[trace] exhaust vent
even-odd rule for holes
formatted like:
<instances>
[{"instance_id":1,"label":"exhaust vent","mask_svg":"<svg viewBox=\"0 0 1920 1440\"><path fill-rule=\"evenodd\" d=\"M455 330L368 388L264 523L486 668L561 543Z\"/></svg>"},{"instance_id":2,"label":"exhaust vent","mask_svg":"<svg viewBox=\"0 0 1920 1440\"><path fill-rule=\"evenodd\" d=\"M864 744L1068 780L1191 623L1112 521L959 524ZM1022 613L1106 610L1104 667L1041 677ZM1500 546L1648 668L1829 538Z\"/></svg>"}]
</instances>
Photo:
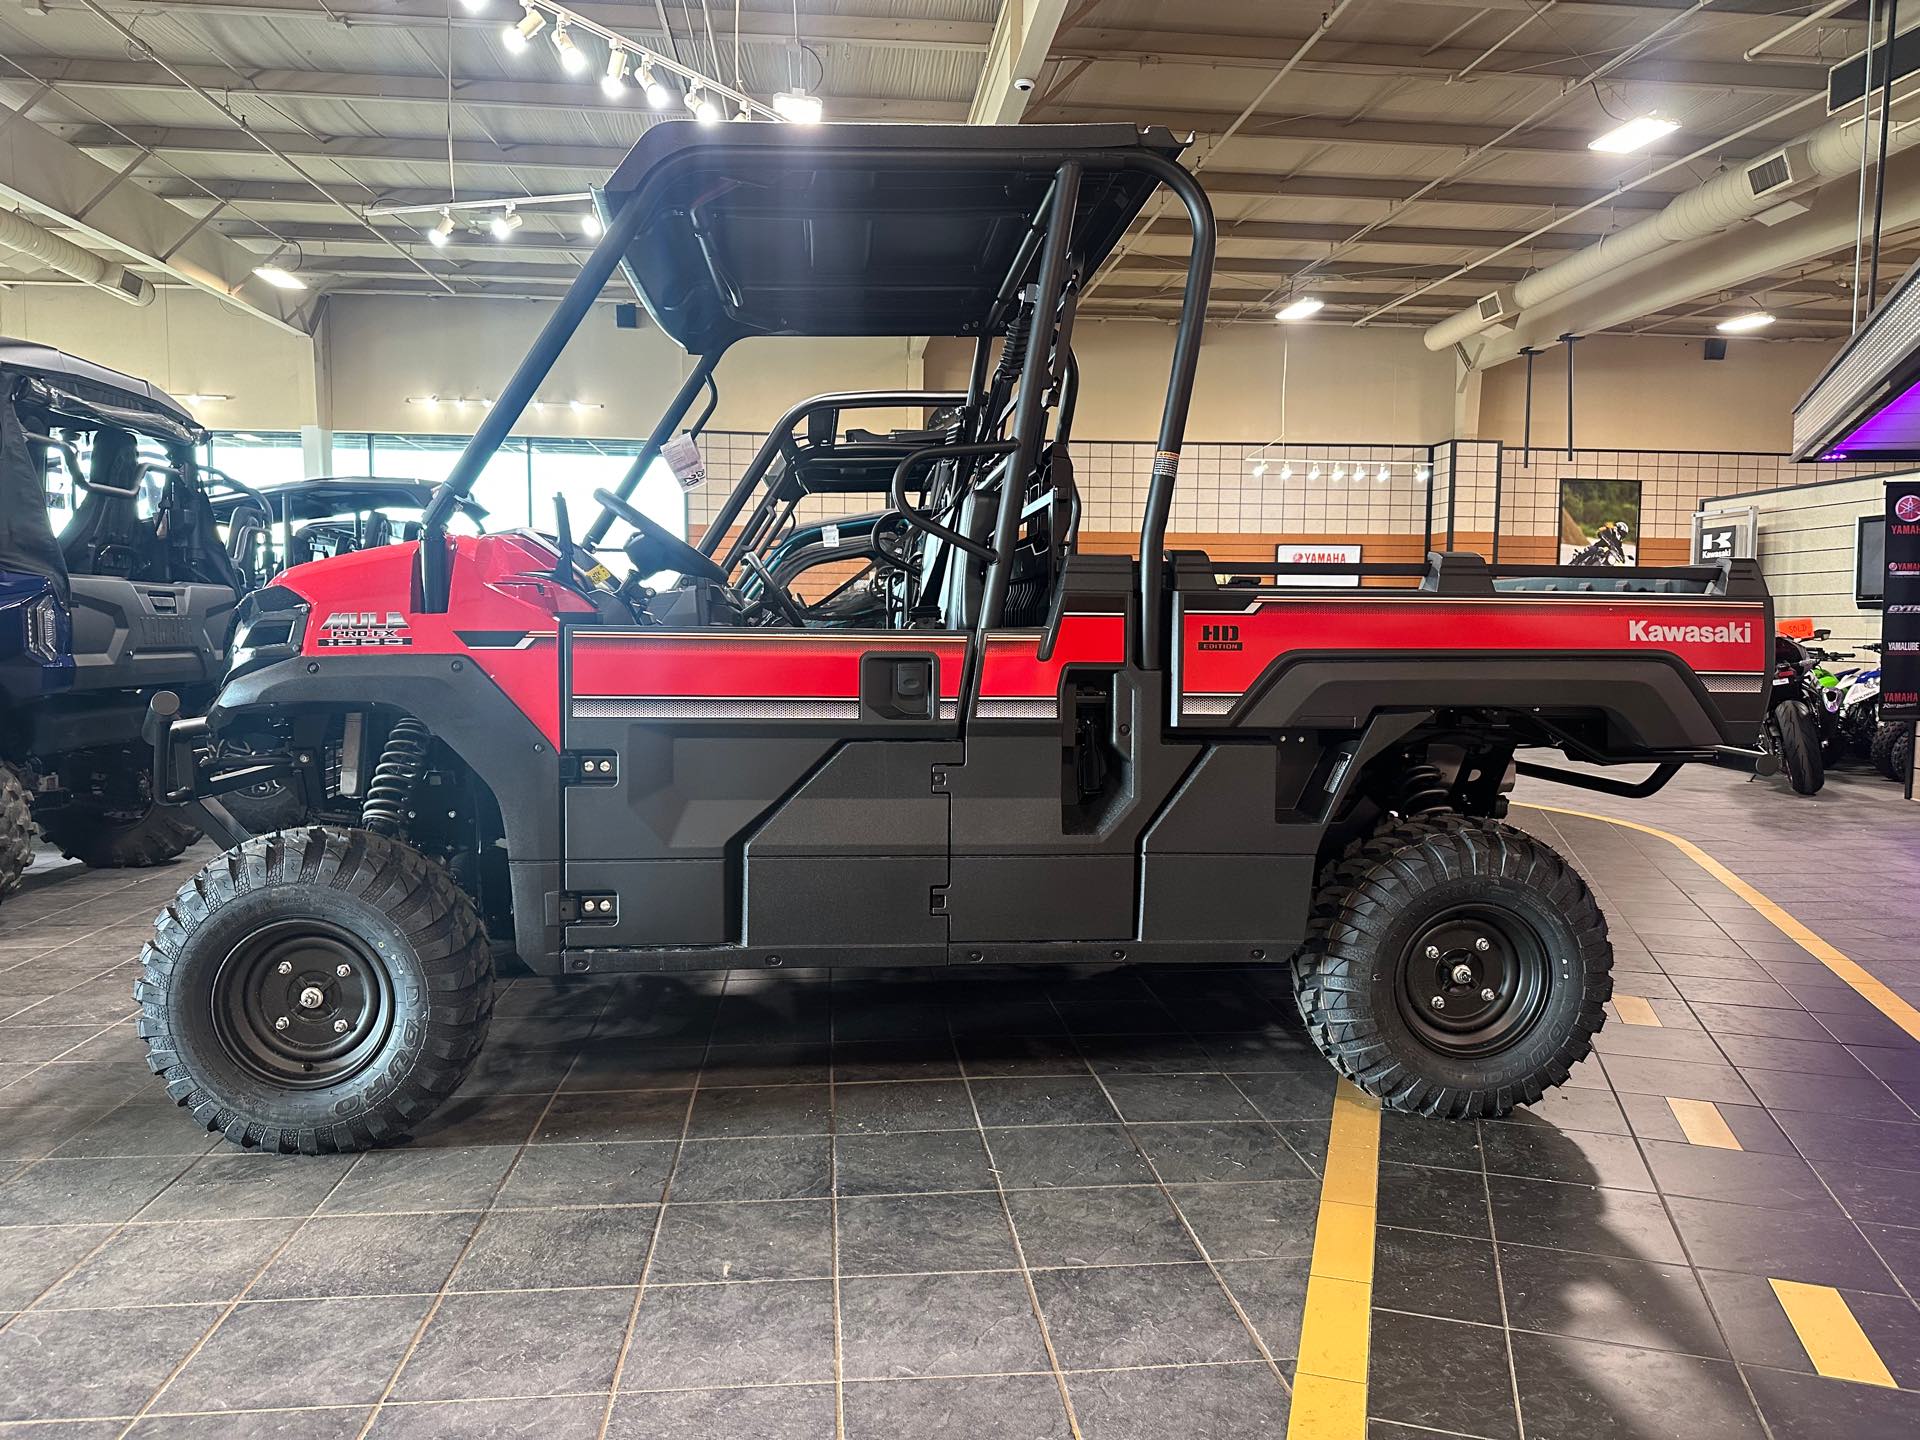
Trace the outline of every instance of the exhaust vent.
<instances>
[{"instance_id":1,"label":"exhaust vent","mask_svg":"<svg viewBox=\"0 0 1920 1440\"><path fill-rule=\"evenodd\" d=\"M1478 303L1479 318L1489 322L1501 319L1505 313L1500 294L1496 292L1482 297Z\"/></svg>"},{"instance_id":2,"label":"exhaust vent","mask_svg":"<svg viewBox=\"0 0 1920 1440\"><path fill-rule=\"evenodd\" d=\"M1745 172L1750 193L1756 199L1795 184L1796 177L1787 152L1783 150L1763 158L1747 167Z\"/></svg>"}]
</instances>

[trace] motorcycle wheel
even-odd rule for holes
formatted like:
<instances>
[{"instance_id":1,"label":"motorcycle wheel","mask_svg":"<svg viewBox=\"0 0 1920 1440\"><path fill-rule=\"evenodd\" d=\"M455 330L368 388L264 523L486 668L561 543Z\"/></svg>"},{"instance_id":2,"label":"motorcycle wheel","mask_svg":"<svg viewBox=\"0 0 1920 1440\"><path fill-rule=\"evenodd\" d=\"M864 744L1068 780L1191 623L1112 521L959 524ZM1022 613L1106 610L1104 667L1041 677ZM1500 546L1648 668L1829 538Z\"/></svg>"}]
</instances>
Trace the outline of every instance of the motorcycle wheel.
<instances>
[{"instance_id":1,"label":"motorcycle wheel","mask_svg":"<svg viewBox=\"0 0 1920 1440\"><path fill-rule=\"evenodd\" d=\"M1789 703L1778 708L1775 713L1784 768L1794 792L1804 795L1814 795L1823 787L1825 775L1821 744L1816 723L1805 703Z\"/></svg>"}]
</instances>

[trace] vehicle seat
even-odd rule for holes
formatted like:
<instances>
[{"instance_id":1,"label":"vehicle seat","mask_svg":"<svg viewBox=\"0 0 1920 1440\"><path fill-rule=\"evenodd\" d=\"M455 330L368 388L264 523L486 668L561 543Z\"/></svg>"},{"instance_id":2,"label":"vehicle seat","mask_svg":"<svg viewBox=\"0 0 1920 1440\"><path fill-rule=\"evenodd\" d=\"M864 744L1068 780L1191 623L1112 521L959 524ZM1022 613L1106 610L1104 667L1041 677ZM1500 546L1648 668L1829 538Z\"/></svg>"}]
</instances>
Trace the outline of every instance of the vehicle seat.
<instances>
[{"instance_id":1,"label":"vehicle seat","mask_svg":"<svg viewBox=\"0 0 1920 1440\"><path fill-rule=\"evenodd\" d=\"M369 512L365 522L362 541L362 548L369 549L381 547L394 543L394 528L390 519L382 512L376 510Z\"/></svg>"},{"instance_id":2,"label":"vehicle seat","mask_svg":"<svg viewBox=\"0 0 1920 1440\"><path fill-rule=\"evenodd\" d=\"M151 579L161 566L161 544L152 526L140 518L136 493L140 476L136 437L129 431L109 427L96 432L88 480L95 484L130 493L110 494L97 490L85 490L61 543L65 562L71 574L128 579Z\"/></svg>"}]
</instances>

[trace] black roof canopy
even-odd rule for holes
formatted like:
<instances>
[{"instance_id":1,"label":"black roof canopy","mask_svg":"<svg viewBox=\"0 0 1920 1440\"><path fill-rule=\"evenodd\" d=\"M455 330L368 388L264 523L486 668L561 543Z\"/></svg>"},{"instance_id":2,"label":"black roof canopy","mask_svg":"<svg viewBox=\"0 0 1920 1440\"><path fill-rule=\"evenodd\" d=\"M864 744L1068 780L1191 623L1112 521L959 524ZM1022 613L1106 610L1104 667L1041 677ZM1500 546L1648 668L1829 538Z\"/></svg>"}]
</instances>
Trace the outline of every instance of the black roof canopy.
<instances>
[{"instance_id":1,"label":"black roof canopy","mask_svg":"<svg viewBox=\"0 0 1920 1440\"><path fill-rule=\"evenodd\" d=\"M648 215L622 265L658 325L690 353L706 353L745 336L959 335L979 333L1064 157L1086 159L1075 223L1074 250L1089 272L1108 254L1159 182L1154 175L1112 159L1146 153L1171 161L1185 147L1165 128L1124 125L930 127L910 125L701 125L677 120L652 126L627 155L599 197L605 215L639 203Z\"/></svg>"},{"instance_id":2,"label":"black roof canopy","mask_svg":"<svg viewBox=\"0 0 1920 1440\"><path fill-rule=\"evenodd\" d=\"M151 383L35 342L0 337L0 376L8 377L0 387L9 399L15 398L16 376L34 383L34 393L22 397L44 406L54 418L83 428L109 424L171 443L192 445L204 440L206 432L185 407Z\"/></svg>"}]
</instances>

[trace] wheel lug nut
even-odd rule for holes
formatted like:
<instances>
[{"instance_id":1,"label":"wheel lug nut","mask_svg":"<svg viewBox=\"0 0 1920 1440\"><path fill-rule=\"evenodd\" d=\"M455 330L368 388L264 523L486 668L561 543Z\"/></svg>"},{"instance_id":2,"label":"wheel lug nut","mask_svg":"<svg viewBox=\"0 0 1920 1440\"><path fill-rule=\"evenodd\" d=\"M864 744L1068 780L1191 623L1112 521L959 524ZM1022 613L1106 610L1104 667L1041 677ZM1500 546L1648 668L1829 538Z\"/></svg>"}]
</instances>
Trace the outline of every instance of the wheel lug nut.
<instances>
[{"instance_id":1,"label":"wheel lug nut","mask_svg":"<svg viewBox=\"0 0 1920 1440\"><path fill-rule=\"evenodd\" d=\"M1437 1010L1444 1009L1446 1004L1444 996L1436 994L1432 996L1430 1001L1431 1007Z\"/></svg>"},{"instance_id":2,"label":"wheel lug nut","mask_svg":"<svg viewBox=\"0 0 1920 1440\"><path fill-rule=\"evenodd\" d=\"M299 1004L306 1009L317 1009L325 1002L325 993L315 986L306 986L299 994Z\"/></svg>"},{"instance_id":3,"label":"wheel lug nut","mask_svg":"<svg viewBox=\"0 0 1920 1440\"><path fill-rule=\"evenodd\" d=\"M1430 945L1426 947L1426 957L1430 959L1436 959L1440 958L1441 952L1437 945Z\"/></svg>"},{"instance_id":4,"label":"wheel lug nut","mask_svg":"<svg viewBox=\"0 0 1920 1440\"><path fill-rule=\"evenodd\" d=\"M1474 947L1476 951L1483 953L1489 951L1491 947L1490 942L1485 936L1477 938L1474 942Z\"/></svg>"},{"instance_id":5,"label":"wheel lug nut","mask_svg":"<svg viewBox=\"0 0 1920 1440\"><path fill-rule=\"evenodd\" d=\"M1493 1002L1496 998L1496 992L1491 988L1483 988L1480 993L1480 998L1485 1002Z\"/></svg>"},{"instance_id":6,"label":"wheel lug nut","mask_svg":"<svg viewBox=\"0 0 1920 1440\"><path fill-rule=\"evenodd\" d=\"M349 976L351 972L350 967L346 964L342 963L337 966L335 971L336 977L345 978Z\"/></svg>"},{"instance_id":7,"label":"wheel lug nut","mask_svg":"<svg viewBox=\"0 0 1920 1440\"><path fill-rule=\"evenodd\" d=\"M337 1019L333 1024L333 1029L336 1034L343 1033L349 1028L348 1023L345 1019Z\"/></svg>"},{"instance_id":8,"label":"wheel lug nut","mask_svg":"<svg viewBox=\"0 0 1920 1440\"><path fill-rule=\"evenodd\" d=\"M289 961L281 961L277 968L277 973L284 975L290 974L292 967Z\"/></svg>"},{"instance_id":9,"label":"wheel lug nut","mask_svg":"<svg viewBox=\"0 0 1920 1440\"><path fill-rule=\"evenodd\" d=\"M287 1016L280 1016L274 1021L274 1026L277 1031L283 1031L289 1028L290 1022Z\"/></svg>"},{"instance_id":10,"label":"wheel lug nut","mask_svg":"<svg viewBox=\"0 0 1920 1440\"><path fill-rule=\"evenodd\" d=\"M1472 968L1464 963L1457 963L1452 967L1451 977L1455 984L1465 985L1470 984L1474 976Z\"/></svg>"}]
</instances>

